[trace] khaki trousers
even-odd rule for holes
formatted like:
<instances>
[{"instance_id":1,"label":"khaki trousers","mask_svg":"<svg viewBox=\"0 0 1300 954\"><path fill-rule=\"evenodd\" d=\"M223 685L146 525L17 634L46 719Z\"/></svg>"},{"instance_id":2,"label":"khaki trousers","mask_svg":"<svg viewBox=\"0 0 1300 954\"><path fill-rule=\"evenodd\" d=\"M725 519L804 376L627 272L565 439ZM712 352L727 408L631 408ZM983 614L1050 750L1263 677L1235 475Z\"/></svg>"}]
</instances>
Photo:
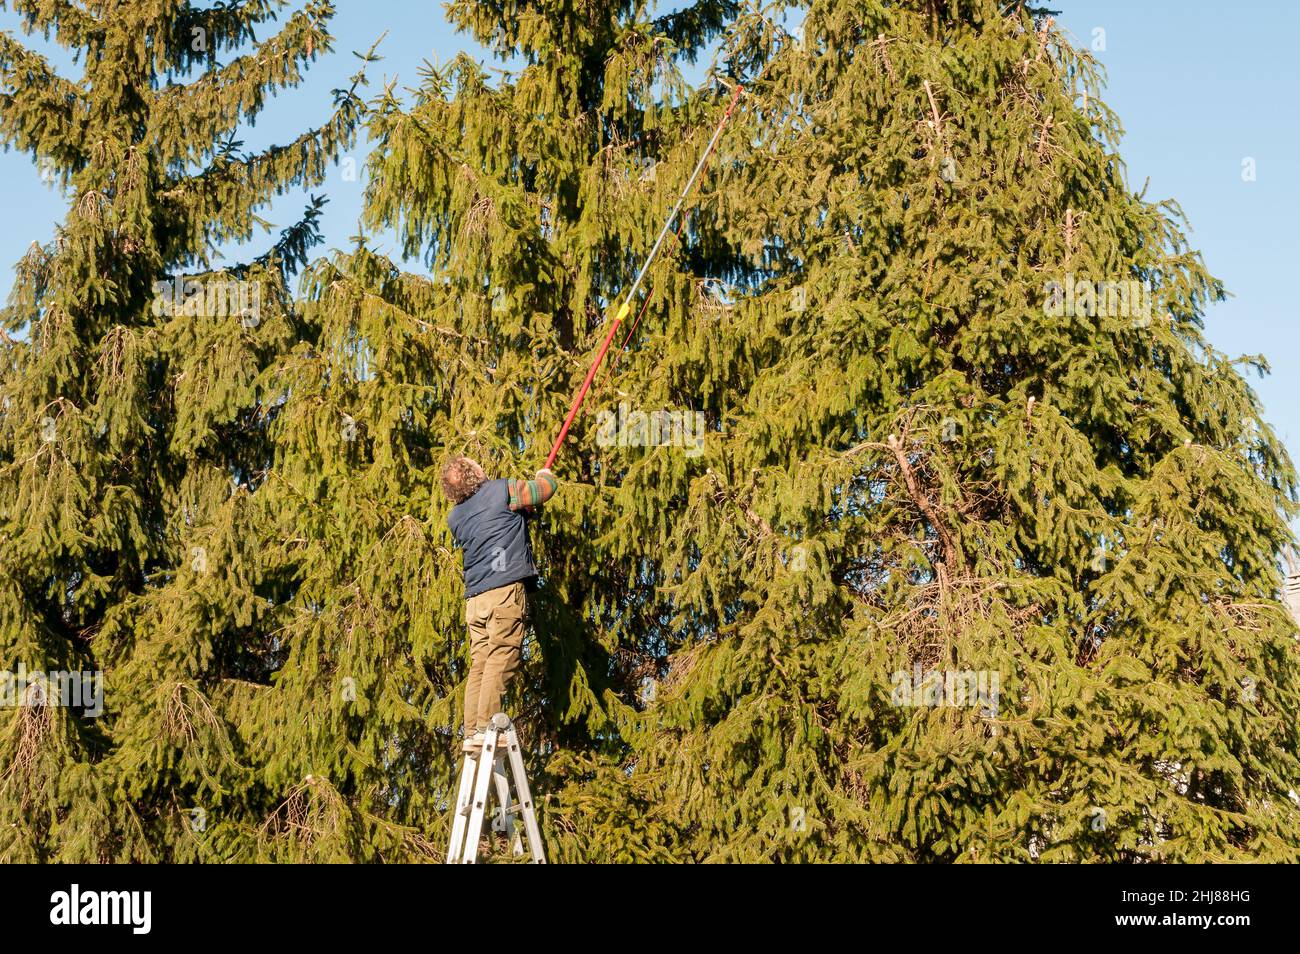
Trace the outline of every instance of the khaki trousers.
<instances>
[{"instance_id":1,"label":"khaki trousers","mask_svg":"<svg viewBox=\"0 0 1300 954\"><path fill-rule=\"evenodd\" d=\"M469 630L471 666L466 682L465 699L465 727L467 736L486 729L492 716L501 711L506 684L520 667L525 624L525 593L523 582L515 582L469 598L466 603L466 622Z\"/></svg>"}]
</instances>

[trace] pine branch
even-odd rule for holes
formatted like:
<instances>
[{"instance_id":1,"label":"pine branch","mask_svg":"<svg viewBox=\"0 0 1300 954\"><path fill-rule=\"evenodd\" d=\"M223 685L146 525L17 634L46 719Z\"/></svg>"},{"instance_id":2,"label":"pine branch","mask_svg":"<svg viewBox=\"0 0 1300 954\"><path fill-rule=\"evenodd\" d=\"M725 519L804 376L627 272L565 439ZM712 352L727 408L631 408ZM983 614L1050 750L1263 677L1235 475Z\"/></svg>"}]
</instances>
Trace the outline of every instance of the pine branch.
<instances>
[{"instance_id":1,"label":"pine branch","mask_svg":"<svg viewBox=\"0 0 1300 954\"><path fill-rule=\"evenodd\" d=\"M83 97L79 88L57 74L44 57L27 49L7 32L0 32L0 84L11 89L0 94L0 142L56 161L61 169L68 169L85 160L79 140L78 119Z\"/></svg>"},{"instance_id":2,"label":"pine branch","mask_svg":"<svg viewBox=\"0 0 1300 954\"><path fill-rule=\"evenodd\" d=\"M104 31L101 22L69 0L0 0L0 10L12 9L24 19L23 29L29 34L52 32L57 42L63 47L76 47L85 46L101 39Z\"/></svg>"},{"instance_id":3,"label":"pine branch","mask_svg":"<svg viewBox=\"0 0 1300 954\"><path fill-rule=\"evenodd\" d=\"M302 68L313 58L330 50L332 39L325 26L333 7L323 0L313 0L305 10L296 12L276 35L258 45L255 53L238 57L226 66L211 70L190 84L169 84L162 88L152 109L147 137L164 167L202 161L213 141L229 137L240 125L254 121L267 101L267 93L296 86L303 80Z\"/></svg>"}]
</instances>

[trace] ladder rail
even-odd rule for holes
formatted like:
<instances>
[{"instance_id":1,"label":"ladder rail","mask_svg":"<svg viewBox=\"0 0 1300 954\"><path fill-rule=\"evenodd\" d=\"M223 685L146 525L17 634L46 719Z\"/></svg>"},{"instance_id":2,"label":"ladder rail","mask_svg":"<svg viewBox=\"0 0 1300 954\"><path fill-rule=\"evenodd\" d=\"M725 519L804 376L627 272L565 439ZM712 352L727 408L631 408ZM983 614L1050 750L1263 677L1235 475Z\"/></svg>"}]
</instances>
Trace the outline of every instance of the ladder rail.
<instances>
[{"instance_id":1,"label":"ladder rail","mask_svg":"<svg viewBox=\"0 0 1300 954\"><path fill-rule=\"evenodd\" d=\"M539 827L515 728L512 722L506 732L508 756L519 799L520 809L534 863L545 864L546 860Z\"/></svg>"},{"instance_id":2,"label":"ladder rail","mask_svg":"<svg viewBox=\"0 0 1300 954\"><path fill-rule=\"evenodd\" d=\"M451 838L446 863L450 864L457 863L463 854L468 820L468 806L472 793L476 771L476 761L472 755L467 754L463 764L457 797L455 802Z\"/></svg>"},{"instance_id":3,"label":"ladder rail","mask_svg":"<svg viewBox=\"0 0 1300 954\"><path fill-rule=\"evenodd\" d=\"M485 734L483 746L476 758L475 780L468 824L465 848L460 859L460 863L471 864L476 863L484 815L486 811L493 771L492 767L497 747L497 732L490 731Z\"/></svg>"}]
</instances>

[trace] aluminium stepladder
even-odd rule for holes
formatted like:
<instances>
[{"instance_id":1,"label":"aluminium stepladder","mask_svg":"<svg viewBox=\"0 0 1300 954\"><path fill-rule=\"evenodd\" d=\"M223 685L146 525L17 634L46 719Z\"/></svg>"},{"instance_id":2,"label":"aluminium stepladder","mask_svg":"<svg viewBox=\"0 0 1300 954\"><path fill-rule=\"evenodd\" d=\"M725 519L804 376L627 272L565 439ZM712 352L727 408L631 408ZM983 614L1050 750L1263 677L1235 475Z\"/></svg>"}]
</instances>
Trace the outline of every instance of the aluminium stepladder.
<instances>
[{"instance_id":1,"label":"aluminium stepladder","mask_svg":"<svg viewBox=\"0 0 1300 954\"><path fill-rule=\"evenodd\" d=\"M446 863L476 863L483 821L491 791L494 787L499 808L494 827L504 831L515 855L522 856L525 846L513 816L520 815L533 863L546 863L541 836L514 725L504 713L499 713L492 718L486 731L483 747L477 755L465 753ZM511 804L511 780L518 798L517 803Z\"/></svg>"}]
</instances>

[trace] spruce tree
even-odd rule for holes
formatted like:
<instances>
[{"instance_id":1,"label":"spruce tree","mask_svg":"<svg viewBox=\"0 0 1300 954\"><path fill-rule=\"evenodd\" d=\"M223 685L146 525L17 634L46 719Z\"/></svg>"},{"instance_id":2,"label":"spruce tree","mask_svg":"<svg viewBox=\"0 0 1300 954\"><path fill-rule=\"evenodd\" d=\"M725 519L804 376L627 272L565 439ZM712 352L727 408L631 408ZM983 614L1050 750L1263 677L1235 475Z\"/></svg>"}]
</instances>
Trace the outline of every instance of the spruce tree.
<instances>
[{"instance_id":1,"label":"spruce tree","mask_svg":"<svg viewBox=\"0 0 1300 954\"><path fill-rule=\"evenodd\" d=\"M328 346L289 368L288 393L325 395L281 416L285 504L321 513L293 566L308 566L332 627L301 620L304 646L333 638L334 680L366 663L340 635L368 625L384 664L366 678L367 752L386 740L378 790L408 793L417 773L429 786L423 810L446 807L454 778L464 646L460 584L434 476L442 456L467 450L504 475L536 467L618 303L738 80L753 84L682 233L651 270L646 318L596 389L560 460L565 483L534 538L545 567L528 659L510 710L526 726L552 853L565 860L913 860L1290 858L1295 849L1294 631L1281 610L1277 559L1294 499L1294 475L1243 377L1200 336L1200 314L1223 291L1185 243L1175 205L1150 203L1127 188L1094 63L1062 40L1043 13L988 3L810 4L801 38L780 27L780 10L701 5L655 22L625 5L463 4L450 7L454 22L522 70L495 80L465 56L430 70L412 108L388 94L375 107L367 226L393 229L428 274L359 247L313 270L308 309ZM652 446L646 411L701 414L703 447ZM323 724L331 673L324 666L298 672L294 700ZM1074 275L1132 299L1074 310ZM699 89L680 70L720 37L719 53ZM610 442L601 429L622 406L634 428ZM351 539L339 545L328 514L349 514ZM437 737L426 747L410 701Z\"/></svg>"},{"instance_id":2,"label":"spruce tree","mask_svg":"<svg viewBox=\"0 0 1300 954\"><path fill-rule=\"evenodd\" d=\"M322 184L330 161L351 144L363 107L355 87L339 92L325 124L263 151L245 152L238 138L274 94L297 85L312 60L331 49L331 3L311 0L262 40L256 35L286 10L280 0L202 6L178 0L71 2L64 0L11 0L27 34L47 37L71 53L82 75L67 79L13 34L0 33L0 139L32 156L45 177L68 195L69 208L51 243L31 246L2 314L3 364L0 373L0 650L6 670L99 674L75 707L53 704L61 685L53 675L15 687L23 703L4 712L0 756L0 857L7 861L138 861L225 858L249 848L275 801L258 777L240 726L240 686L265 686L278 665L272 617L282 583L261 573L251 504L270 460L269 430L276 400L259 389L258 371L300 337L287 282L316 242L323 197L247 262L223 264L221 248L258 239L268 225L257 213L279 194Z\"/></svg>"},{"instance_id":3,"label":"spruce tree","mask_svg":"<svg viewBox=\"0 0 1300 954\"><path fill-rule=\"evenodd\" d=\"M547 1L500 7L474 2L453 3L449 17L471 38L524 68L498 78L465 54L427 69L410 105L391 88L371 103L365 232L394 231L403 255L395 261L376 252L363 233L353 248L316 263L305 278L303 312L312 340L267 372L268 389L286 396L273 427L276 463L259 495L268 514L267 565L296 584L293 606L280 637L286 655L273 692L264 696L257 745L285 762L276 784L313 777L299 799L310 826L270 828L265 851L274 858L321 858L321 843L347 857L398 860L442 855L460 759L461 687L468 665L460 555L453 551L437 474L448 454L470 452L496 476L529 475L540 465L609 306L624 286L717 119L715 96L695 96L678 71L717 35L734 6L709 1L655 21L630 3L567 5ZM613 484L582 442L563 465L566 484L544 514L533 545L546 566L544 590L533 598L534 632L508 708L525 735L535 789L554 788L548 769L602 751L613 765L628 752L619 725L634 718L637 691L667 633L652 617L657 599L647 578L642 599L628 595L650 568L597 543L616 507Z\"/></svg>"},{"instance_id":4,"label":"spruce tree","mask_svg":"<svg viewBox=\"0 0 1300 954\"><path fill-rule=\"evenodd\" d=\"M661 450L601 455L600 474L612 485L603 566L640 557L637 593L655 585L671 654L617 769L570 783L558 826L570 857L657 856L701 860L1040 861L1295 861L1299 849L1296 632L1280 601L1279 557L1295 507L1295 472L1236 364L1206 344L1200 316L1224 291L1186 241L1178 207L1133 194L1116 151L1119 123L1101 100L1097 64L1063 39L1045 12L990 2L809 3L800 36L751 13L734 23L723 57L738 73L759 66L708 212L721 229L689 243L732 283L734 301L656 318L616 383L644 402L703 405L711 426L705 453L694 462Z\"/></svg>"}]
</instances>

